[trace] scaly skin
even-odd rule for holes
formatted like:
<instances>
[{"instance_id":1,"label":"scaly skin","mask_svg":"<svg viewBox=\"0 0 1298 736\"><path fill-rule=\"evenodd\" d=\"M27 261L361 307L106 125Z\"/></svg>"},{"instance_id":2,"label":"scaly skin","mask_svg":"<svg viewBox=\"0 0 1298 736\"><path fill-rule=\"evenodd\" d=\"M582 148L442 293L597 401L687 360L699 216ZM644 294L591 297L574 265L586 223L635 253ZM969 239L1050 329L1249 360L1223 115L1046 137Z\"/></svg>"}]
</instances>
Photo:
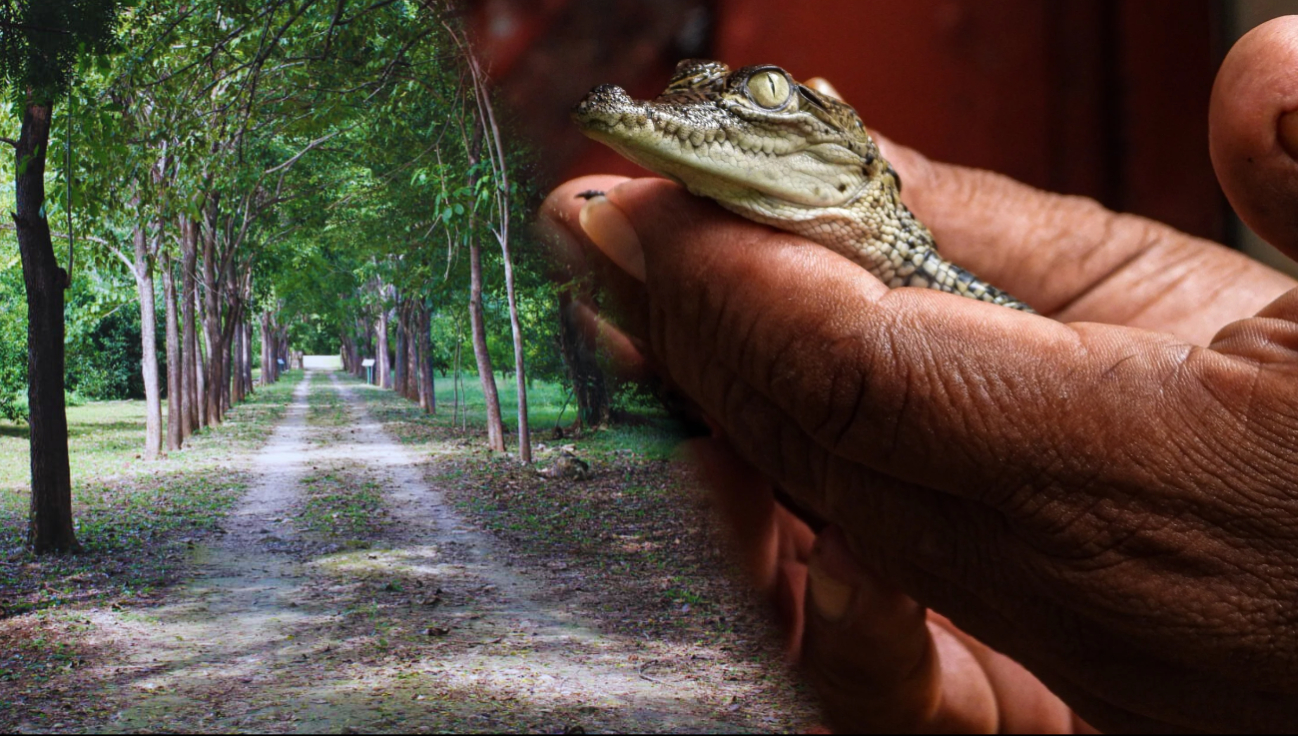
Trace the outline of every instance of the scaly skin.
<instances>
[{"instance_id":1,"label":"scaly skin","mask_svg":"<svg viewBox=\"0 0 1298 736\"><path fill-rule=\"evenodd\" d=\"M785 71L773 66L748 67L734 71L717 61L682 60L669 87L654 101L635 101L620 88L607 84L594 89L573 111L573 119L587 136L607 144L632 161L682 184L693 194L710 198L743 217L806 237L857 262L891 287L911 286L932 288L1026 311L1030 307L941 258L931 233L900 200L901 183L896 172L884 159L853 108L796 82Z\"/></svg>"}]
</instances>

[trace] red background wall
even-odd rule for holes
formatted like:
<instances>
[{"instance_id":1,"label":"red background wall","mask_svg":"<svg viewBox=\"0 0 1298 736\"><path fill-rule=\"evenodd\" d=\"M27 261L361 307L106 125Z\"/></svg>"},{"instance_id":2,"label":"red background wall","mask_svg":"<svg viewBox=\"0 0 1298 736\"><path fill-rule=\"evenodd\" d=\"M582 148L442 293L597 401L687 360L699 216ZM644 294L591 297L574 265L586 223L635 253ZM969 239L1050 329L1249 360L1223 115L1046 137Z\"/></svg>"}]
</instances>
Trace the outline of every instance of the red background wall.
<instances>
[{"instance_id":1,"label":"red background wall","mask_svg":"<svg viewBox=\"0 0 1298 736\"><path fill-rule=\"evenodd\" d=\"M1094 197L1114 209L1151 216L1195 234L1223 239L1225 206L1207 155L1207 102L1221 50L1216 31L1222 26L1211 0L820 0L803 4L779 0L481 0L472 6L473 17L507 96L548 157L547 169L553 178L591 172L631 173L635 169L604 149L585 144L566 121L566 111L586 89L603 82L617 82L639 97L658 93L682 55L707 54L733 65L776 63L801 78L819 75L830 79L861 114L867 125L941 160L996 170L1042 188ZM697 35L699 13L708 18L703 39L681 40L692 27Z\"/></svg>"}]
</instances>

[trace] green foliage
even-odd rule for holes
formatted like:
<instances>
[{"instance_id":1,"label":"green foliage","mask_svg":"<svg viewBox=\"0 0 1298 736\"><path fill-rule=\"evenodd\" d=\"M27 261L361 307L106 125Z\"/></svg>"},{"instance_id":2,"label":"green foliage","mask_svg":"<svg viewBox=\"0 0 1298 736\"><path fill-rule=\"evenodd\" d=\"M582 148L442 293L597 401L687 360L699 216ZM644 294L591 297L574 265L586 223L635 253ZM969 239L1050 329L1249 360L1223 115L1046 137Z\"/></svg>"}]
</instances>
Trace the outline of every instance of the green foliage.
<instances>
[{"instance_id":1,"label":"green foliage","mask_svg":"<svg viewBox=\"0 0 1298 736\"><path fill-rule=\"evenodd\" d=\"M17 265L16 248L11 239L4 239L0 244L0 416L11 421L22 421L26 419L26 387L27 361L26 338L27 312L21 270Z\"/></svg>"},{"instance_id":2,"label":"green foliage","mask_svg":"<svg viewBox=\"0 0 1298 736\"><path fill-rule=\"evenodd\" d=\"M84 398L101 400L142 398L144 394L143 376L140 369L142 353L139 304L131 303L123 306L102 319L94 321L90 331L75 334L69 344L67 364L67 382L70 390Z\"/></svg>"},{"instance_id":3,"label":"green foliage","mask_svg":"<svg viewBox=\"0 0 1298 736\"><path fill-rule=\"evenodd\" d=\"M88 0L0 0L0 51L12 60L54 39L13 26L47 12L86 38L108 39L115 21L121 53L109 58L82 57L71 84L63 77L50 81L69 101L51 139L49 218L62 231L70 208L77 240L77 266L68 300L68 382L81 397L122 397L139 395L138 312L133 281L124 270L133 229L163 223L159 247L176 257L178 216L203 220L216 211L217 255L233 274L251 272L247 294L219 293L223 311L240 299L254 317L266 311L287 329L293 348L314 354L336 354L345 335L372 357L379 311L415 301L432 311L433 364L450 370L459 344L462 367L472 371L474 362L467 332L468 245L475 242L482 253L489 347L497 368L513 370L514 360L498 233L508 220L527 369L531 377L567 381L558 348L555 296L540 249L531 247L526 223L539 201L528 151L505 131L504 151L493 158L464 62L439 13L417 0L357 4L310 0L121 0L118 4ZM0 351L25 340L11 298L0 292ZM13 110L0 110L0 127L12 131L18 122ZM21 366L0 377L0 387L22 383ZM55 152L71 133L71 167ZM10 64L4 73L13 85L20 68ZM99 41L82 45L91 52L108 48Z\"/></svg>"},{"instance_id":4,"label":"green foliage","mask_svg":"<svg viewBox=\"0 0 1298 736\"><path fill-rule=\"evenodd\" d=\"M107 53L113 46L120 0L0 0L0 75L15 95L38 103L49 104L62 97L67 91L74 65L80 55Z\"/></svg>"}]
</instances>

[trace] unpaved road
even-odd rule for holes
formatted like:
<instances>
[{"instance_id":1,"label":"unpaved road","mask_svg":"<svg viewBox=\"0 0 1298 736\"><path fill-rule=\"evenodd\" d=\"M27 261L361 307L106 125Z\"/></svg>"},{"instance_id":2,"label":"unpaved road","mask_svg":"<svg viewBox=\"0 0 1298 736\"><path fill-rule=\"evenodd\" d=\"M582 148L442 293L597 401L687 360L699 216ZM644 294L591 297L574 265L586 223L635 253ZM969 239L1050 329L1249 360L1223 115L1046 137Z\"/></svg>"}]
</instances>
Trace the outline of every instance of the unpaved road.
<instances>
[{"instance_id":1,"label":"unpaved road","mask_svg":"<svg viewBox=\"0 0 1298 736\"><path fill-rule=\"evenodd\" d=\"M381 731L726 731L787 730L799 726L763 700L762 665L699 644L691 649L597 632L579 610L543 594L527 571L508 568L489 536L466 523L423 478L422 458L396 442L335 377L309 373L269 443L248 463L258 477L214 543L197 548L194 575L157 607L125 613L101 610L91 613L99 643L118 653L93 673L104 688L91 696L111 705L109 722L80 725L94 731L232 731L334 733ZM355 544L322 544L303 519L303 489L320 477L370 484L381 493L384 518L379 538ZM308 421L308 392L337 391L344 419L322 427Z\"/></svg>"}]
</instances>

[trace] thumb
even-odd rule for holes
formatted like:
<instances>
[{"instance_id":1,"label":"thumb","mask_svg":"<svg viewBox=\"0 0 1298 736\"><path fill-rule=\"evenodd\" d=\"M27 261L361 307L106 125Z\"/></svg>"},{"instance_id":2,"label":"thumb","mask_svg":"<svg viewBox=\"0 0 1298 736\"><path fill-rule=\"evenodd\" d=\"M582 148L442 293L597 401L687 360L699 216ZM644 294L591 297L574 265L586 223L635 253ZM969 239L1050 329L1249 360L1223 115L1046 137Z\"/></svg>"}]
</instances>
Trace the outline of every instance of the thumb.
<instances>
[{"instance_id":1,"label":"thumb","mask_svg":"<svg viewBox=\"0 0 1298 736\"><path fill-rule=\"evenodd\" d=\"M812 553L808 571L808 599L801 665L821 700L825 716L835 732L952 732L991 733L998 728L997 698L979 663L949 631L927 622L925 609L853 560L842 531L833 526L821 534Z\"/></svg>"},{"instance_id":2,"label":"thumb","mask_svg":"<svg viewBox=\"0 0 1298 736\"><path fill-rule=\"evenodd\" d=\"M1263 238L1293 258L1298 258L1298 149L1298 15L1272 20L1250 31L1235 44L1223 62L1214 86L1210 108L1210 150L1213 164L1225 194L1243 221Z\"/></svg>"}]
</instances>

